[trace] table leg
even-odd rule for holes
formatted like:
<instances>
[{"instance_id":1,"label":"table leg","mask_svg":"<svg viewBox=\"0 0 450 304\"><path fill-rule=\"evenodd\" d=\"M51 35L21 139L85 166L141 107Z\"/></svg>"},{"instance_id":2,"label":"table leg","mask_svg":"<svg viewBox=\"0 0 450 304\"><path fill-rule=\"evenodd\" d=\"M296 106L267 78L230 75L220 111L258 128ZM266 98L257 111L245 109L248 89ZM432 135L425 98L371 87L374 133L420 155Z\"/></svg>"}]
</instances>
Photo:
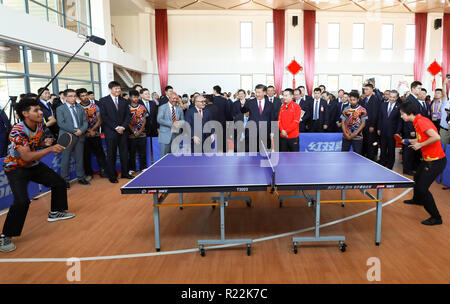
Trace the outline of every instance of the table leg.
<instances>
[{"instance_id":1,"label":"table leg","mask_svg":"<svg viewBox=\"0 0 450 304\"><path fill-rule=\"evenodd\" d=\"M154 227L155 241L155 245L156 251L160 251L160 240L159 221L159 207L155 206L154 207ZM153 194L154 205L158 204L158 194Z\"/></svg>"},{"instance_id":2,"label":"table leg","mask_svg":"<svg viewBox=\"0 0 450 304\"><path fill-rule=\"evenodd\" d=\"M377 189L377 198L379 201L377 202L376 213L376 230L375 243L378 247L381 241L381 233L382 213L382 196L383 190L381 189Z\"/></svg>"}]
</instances>

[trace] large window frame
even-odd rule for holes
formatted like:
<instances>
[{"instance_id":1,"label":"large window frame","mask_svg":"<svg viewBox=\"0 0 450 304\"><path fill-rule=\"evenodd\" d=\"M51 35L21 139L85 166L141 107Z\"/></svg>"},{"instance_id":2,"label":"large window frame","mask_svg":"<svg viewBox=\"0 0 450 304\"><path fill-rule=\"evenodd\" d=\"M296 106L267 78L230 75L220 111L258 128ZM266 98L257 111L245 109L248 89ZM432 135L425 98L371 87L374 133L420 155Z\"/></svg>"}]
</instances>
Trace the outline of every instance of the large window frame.
<instances>
[{"instance_id":1,"label":"large window frame","mask_svg":"<svg viewBox=\"0 0 450 304\"><path fill-rule=\"evenodd\" d=\"M25 12L30 15L30 3L33 5L37 5L45 9L46 18L45 19L49 22L51 22L49 15L49 11L50 12L55 14L62 19L62 25L57 25L67 29L67 21L66 23L67 18L76 22L77 26L77 33L81 34L85 34L92 35L92 19L91 4L91 0L87 0L88 9L88 13L87 20L89 24L82 22L79 13L80 9L77 9L77 15L75 20L70 16L68 16L66 12L67 8L67 0L56 0L61 4L62 11L56 10L48 5L48 0L43 0L45 4L39 1L33 0L23 0L25 4ZM88 28L88 33L84 33L79 30L83 27ZM4 0L0 0L0 4L3 4ZM78 0L76 0L76 4L78 7Z\"/></svg>"},{"instance_id":2,"label":"large window frame","mask_svg":"<svg viewBox=\"0 0 450 304\"><path fill-rule=\"evenodd\" d=\"M45 49L11 41L4 39L0 39L0 41L22 47L22 55L24 67L24 73L7 71L0 71L0 78L11 78L24 77L25 86L25 93L30 93L31 89L30 79L42 79L47 81L54 77L57 72L55 69L54 60L54 55L67 56L69 55L61 53ZM85 88L89 91L93 91L96 97L100 97L102 93L96 88L101 88L101 82L100 63L94 61L90 61L79 57L74 57L78 60L88 62L90 70L90 81L67 77L58 77L52 82L51 87L52 93L57 94L62 89L59 82L68 82L68 81L79 84L86 84ZM27 51L31 49L46 52L50 54L51 75L42 75L30 73ZM94 70L98 69L97 75L99 79L95 80Z\"/></svg>"}]
</instances>

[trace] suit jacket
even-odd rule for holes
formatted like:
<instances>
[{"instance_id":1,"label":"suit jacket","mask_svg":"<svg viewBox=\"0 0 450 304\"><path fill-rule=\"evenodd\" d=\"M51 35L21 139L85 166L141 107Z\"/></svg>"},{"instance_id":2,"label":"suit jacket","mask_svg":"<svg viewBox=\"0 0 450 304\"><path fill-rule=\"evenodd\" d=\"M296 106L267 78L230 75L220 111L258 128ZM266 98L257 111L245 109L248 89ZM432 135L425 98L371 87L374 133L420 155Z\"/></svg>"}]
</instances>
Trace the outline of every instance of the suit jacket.
<instances>
[{"instance_id":1,"label":"suit jacket","mask_svg":"<svg viewBox=\"0 0 450 304\"><path fill-rule=\"evenodd\" d=\"M341 122L341 116L343 111L346 107L350 105L349 102L345 103L345 104L341 101L342 102L338 102L337 108L338 112L338 114L336 118L336 122Z\"/></svg>"},{"instance_id":2,"label":"suit jacket","mask_svg":"<svg viewBox=\"0 0 450 304\"><path fill-rule=\"evenodd\" d=\"M401 121L401 134L403 138L408 138L408 139L413 138L415 138L410 136L411 132L415 132L415 130L412 122L404 122L402 119ZM410 102L416 106L416 110L418 114L420 110L420 105L417 98L416 98L411 94L409 94L405 102Z\"/></svg>"},{"instance_id":3,"label":"suit jacket","mask_svg":"<svg viewBox=\"0 0 450 304\"><path fill-rule=\"evenodd\" d=\"M381 104L378 118L377 129L381 131L381 137L393 137L394 134L401 134L401 121L399 107L399 105L396 101L391 111L390 115L388 117L388 107L390 104L389 102L385 102Z\"/></svg>"},{"instance_id":4,"label":"suit jacket","mask_svg":"<svg viewBox=\"0 0 450 304\"><path fill-rule=\"evenodd\" d=\"M121 126L125 128L124 134L127 133L129 122L130 124L131 115L128 103L124 98L118 97L118 109L116 109L115 103L110 95L104 97L99 100L99 104L102 122L102 129L106 137L115 136L119 135L115 129L116 127Z\"/></svg>"},{"instance_id":5,"label":"suit jacket","mask_svg":"<svg viewBox=\"0 0 450 304\"><path fill-rule=\"evenodd\" d=\"M372 95L368 100L366 99L362 100L359 102L361 106L363 106L366 110L368 117L366 121L366 128L373 127L376 129L378 121L378 115L380 107L380 102L376 96Z\"/></svg>"},{"instance_id":6,"label":"suit jacket","mask_svg":"<svg viewBox=\"0 0 450 304\"><path fill-rule=\"evenodd\" d=\"M230 104L227 99L221 96L214 96L213 100L213 104L217 105L218 110L217 115L217 120L221 123L223 127L226 125L226 121L230 121L234 119L231 113L231 108ZM225 133L225 129L224 127L224 131Z\"/></svg>"},{"instance_id":7,"label":"suit jacket","mask_svg":"<svg viewBox=\"0 0 450 304\"><path fill-rule=\"evenodd\" d=\"M185 120L190 126L191 130L191 138L196 135L195 131L196 132L194 120L195 114L198 114L198 110L195 106L190 108L186 111ZM202 130L199 132L203 131L203 128L206 123L212 119L210 112L205 107L202 111ZM202 142L204 142L214 131L213 129L212 132L204 133L202 135Z\"/></svg>"},{"instance_id":8,"label":"suit jacket","mask_svg":"<svg viewBox=\"0 0 450 304\"><path fill-rule=\"evenodd\" d=\"M328 125L327 103L324 99L323 99L321 97L319 104L319 117L320 125ZM312 116L310 122L312 123L314 116L314 104L315 102L313 98L312 102L311 107Z\"/></svg>"},{"instance_id":9,"label":"suit jacket","mask_svg":"<svg viewBox=\"0 0 450 304\"><path fill-rule=\"evenodd\" d=\"M278 121L278 117L279 115L280 109L282 105L281 99L275 96L273 98L272 104L273 103L275 110L274 116L277 121ZM269 96L266 95L266 101L269 101L270 103Z\"/></svg>"},{"instance_id":10,"label":"suit jacket","mask_svg":"<svg viewBox=\"0 0 450 304\"><path fill-rule=\"evenodd\" d=\"M172 139L172 123L173 125L172 116L172 112L169 103L166 103L159 107L157 117L157 121L160 126L160 130L158 136L158 141L163 144L170 144ZM175 108L175 115L177 120L180 121L180 127L182 127L181 121L184 121L184 117L183 110L177 105Z\"/></svg>"},{"instance_id":11,"label":"suit jacket","mask_svg":"<svg viewBox=\"0 0 450 304\"><path fill-rule=\"evenodd\" d=\"M163 105L169 101L168 97L166 95L162 95L160 98L158 107L159 107Z\"/></svg>"},{"instance_id":12,"label":"suit jacket","mask_svg":"<svg viewBox=\"0 0 450 304\"><path fill-rule=\"evenodd\" d=\"M209 112L212 120L217 121L218 114L218 110L217 106L212 103L211 104L207 104L205 107Z\"/></svg>"},{"instance_id":13,"label":"suit jacket","mask_svg":"<svg viewBox=\"0 0 450 304\"><path fill-rule=\"evenodd\" d=\"M57 123L59 127L59 136L65 133L74 134L75 125L73 119L71 112L69 108L69 104L65 104L58 107L57 112L58 118ZM85 112L81 105L75 103L76 118L78 122L78 129L80 129L83 134L79 138L84 140L84 134L88 127L87 117Z\"/></svg>"},{"instance_id":14,"label":"suit jacket","mask_svg":"<svg viewBox=\"0 0 450 304\"><path fill-rule=\"evenodd\" d=\"M158 108L156 104L153 100L149 100L149 106L147 107L144 101L141 101L141 104L145 106L149 114L148 115L146 119L146 127L145 125L146 133L147 137L154 137L158 136L158 130L157 132L158 127L157 118Z\"/></svg>"},{"instance_id":15,"label":"suit jacket","mask_svg":"<svg viewBox=\"0 0 450 304\"><path fill-rule=\"evenodd\" d=\"M260 114L258 101L255 97L254 99L248 99L245 103L241 108L241 113L250 112L249 117L249 121L255 121L259 131L259 122L267 122L267 132L269 136L271 129L271 121L278 121L278 118L274 117L279 109L276 109L276 105L268 101L268 98L265 98L265 102L262 114Z\"/></svg>"},{"instance_id":16,"label":"suit jacket","mask_svg":"<svg viewBox=\"0 0 450 304\"><path fill-rule=\"evenodd\" d=\"M329 101L327 106L327 110L328 120L327 118L328 123L328 127L327 131L337 131L336 120L337 116L340 116L337 99L332 101Z\"/></svg>"}]
</instances>

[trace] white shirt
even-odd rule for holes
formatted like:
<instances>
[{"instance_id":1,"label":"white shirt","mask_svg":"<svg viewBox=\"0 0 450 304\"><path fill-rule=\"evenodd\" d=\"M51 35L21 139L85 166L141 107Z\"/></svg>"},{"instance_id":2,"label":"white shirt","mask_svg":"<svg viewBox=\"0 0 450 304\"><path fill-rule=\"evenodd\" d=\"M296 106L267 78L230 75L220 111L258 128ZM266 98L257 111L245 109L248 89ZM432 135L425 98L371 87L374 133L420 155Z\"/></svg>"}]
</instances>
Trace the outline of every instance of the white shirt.
<instances>
[{"instance_id":1,"label":"white shirt","mask_svg":"<svg viewBox=\"0 0 450 304\"><path fill-rule=\"evenodd\" d=\"M79 128L78 123L78 121L75 115L76 113L76 103L73 105L69 105L71 104L66 103L66 105L68 108L73 120L75 129L77 129Z\"/></svg>"}]
</instances>

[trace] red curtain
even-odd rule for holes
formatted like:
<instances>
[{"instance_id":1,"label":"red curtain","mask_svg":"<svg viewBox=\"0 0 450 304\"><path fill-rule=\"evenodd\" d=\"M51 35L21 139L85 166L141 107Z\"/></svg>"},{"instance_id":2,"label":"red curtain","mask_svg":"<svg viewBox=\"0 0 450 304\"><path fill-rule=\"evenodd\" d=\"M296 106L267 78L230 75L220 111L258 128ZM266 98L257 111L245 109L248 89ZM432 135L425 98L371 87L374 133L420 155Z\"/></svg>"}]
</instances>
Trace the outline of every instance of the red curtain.
<instances>
[{"instance_id":1,"label":"red curtain","mask_svg":"<svg viewBox=\"0 0 450 304\"><path fill-rule=\"evenodd\" d=\"M450 13L445 13L443 19L443 48L442 69L443 67L442 74L442 78L444 82L446 75L446 74L450 74ZM449 92L450 88L450 83L448 84L447 85L447 92L449 96L450 94Z\"/></svg>"},{"instance_id":2,"label":"red curtain","mask_svg":"<svg viewBox=\"0 0 450 304\"><path fill-rule=\"evenodd\" d=\"M312 95L314 82L315 62L315 34L316 12L312 11L305 10L304 13L304 65L306 88L308 94Z\"/></svg>"},{"instance_id":3,"label":"red curtain","mask_svg":"<svg viewBox=\"0 0 450 304\"><path fill-rule=\"evenodd\" d=\"M282 90L283 83L284 67L284 57L285 35L285 10L275 10L274 8L273 13L274 39L274 82L277 94L281 94Z\"/></svg>"},{"instance_id":4,"label":"red curtain","mask_svg":"<svg viewBox=\"0 0 450 304\"><path fill-rule=\"evenodd\" d=\"M167 85L168 81L168 37L167 14L167 9L155 9L155 29L156 41L157 59L161 90L161 94L164 94L164 89Z\"/></svg>"},{"instance_id":5,"label":"red curtain","mask_svg":"<svg viewBox=\"0 0 450 304\"><path fill-rule=\"evenodd\" d=\"M415 13L415 48L414 71L414 80L421 81L423 76L424 66L424 62L426 42L427 20L427 13Z\"/></svg>"}]
</instances>

